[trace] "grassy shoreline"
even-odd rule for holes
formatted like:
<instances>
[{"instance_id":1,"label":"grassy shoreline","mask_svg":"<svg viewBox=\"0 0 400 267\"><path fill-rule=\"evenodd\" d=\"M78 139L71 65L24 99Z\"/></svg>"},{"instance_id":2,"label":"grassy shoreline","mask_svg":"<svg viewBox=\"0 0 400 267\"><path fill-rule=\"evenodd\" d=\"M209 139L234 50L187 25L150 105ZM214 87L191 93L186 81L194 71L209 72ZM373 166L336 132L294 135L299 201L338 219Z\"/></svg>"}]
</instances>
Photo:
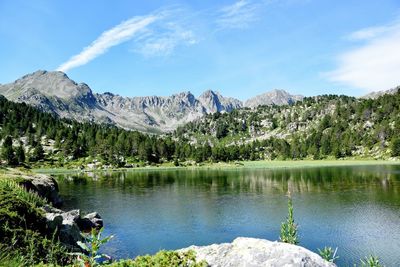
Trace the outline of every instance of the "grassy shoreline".
<instances>
[{"instance_id":1,"label":"grassy shoreline","mask_svg":"<svg viewBox=\"0 0 400 267\"><path fill-rule=\"evenodd\" d=\"M179 170L216 170L221 169L225 170L234 169L280 169L303 168L321 167L340 166L363 166L386 165L400 165L400 160L384 160L362 159L351 159L347 160L291 160L285 161L281 160L267 161L246 161L227 163L207 163L198 165L182 166L163 165L155 166L150 166L130 168L91 169L67 168L35 168L31 170L36 173L53 174L76 173L91 172L101 172L110 171L114 172L123 171L156 171Z\"/></svg>"}]
</instances>

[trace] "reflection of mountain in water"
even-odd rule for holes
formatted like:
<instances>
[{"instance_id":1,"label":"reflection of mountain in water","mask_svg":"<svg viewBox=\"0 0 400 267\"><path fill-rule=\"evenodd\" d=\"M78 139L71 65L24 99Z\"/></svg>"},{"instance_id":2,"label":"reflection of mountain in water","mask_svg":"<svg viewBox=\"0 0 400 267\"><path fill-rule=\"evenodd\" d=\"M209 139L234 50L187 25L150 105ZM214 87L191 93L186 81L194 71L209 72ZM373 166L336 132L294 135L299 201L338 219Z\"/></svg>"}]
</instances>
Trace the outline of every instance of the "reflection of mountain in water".
<instances>
[{"instance_id":1,"label":"reflection of mountain in water","mask_svg":"<svg viewBox=\"0 0 400 267\"><path fill-rule=\"evenodd\" d=\"M399 188L391 184L398 184L400 180L400 174L395 166L378 167L374 166L364 167L331 167L298 169L254 170L245 169L227 170L178 170L156 171L115 172L89 173L65 176L66 180L75 183L86 183L95 182L111 188L119 187L125 191L140 193L138 189L159 187L192 187L212 193L224 193L228 192L232 194L245 192L258 193L285 193L289 190L294 193L322 192L331 192L361 189L371 191L387 191L398 193Z\"/></svg>"}]
</instances>

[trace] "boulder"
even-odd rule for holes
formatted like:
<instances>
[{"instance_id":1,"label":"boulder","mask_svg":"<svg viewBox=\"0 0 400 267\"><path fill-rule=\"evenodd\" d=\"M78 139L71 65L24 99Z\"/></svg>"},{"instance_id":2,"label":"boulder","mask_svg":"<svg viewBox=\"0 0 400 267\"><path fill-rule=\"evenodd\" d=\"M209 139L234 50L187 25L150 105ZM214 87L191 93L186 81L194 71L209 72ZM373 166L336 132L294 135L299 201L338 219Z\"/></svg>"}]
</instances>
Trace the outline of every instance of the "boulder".
<instances>
[{"instance_id":1,"label":"boulder","mask_svg":"<svg viewBox=\"0 0 400 267\"><path fill-rule=\"evenodd\" d=\"M46 223L47 228L51 234L52 233L57 230L59 234L60 241L66 245L72 247L77 247L77 241L82 241L81 231L77 223L80 218L80 210L73 210L65 212L59 209L53 207L49 205L45 205L42 209L45 213Z\"/></svg>"},{"instance_id":2,"label":"boulder","mask_svg":"<svg viewBox=\"0 0 400 267\"><path fill-rule=\"evenodd\" d=\"M318 255L302 247L276 241L274 242L262 239L238 237L231 243L214 244L207 246L192 246L179 251L195 250L196 254L196 260L200 261L205 260L211 267L242 266L250 267L267 266L277 266L320 267L332 267L337 266L333 263L327 262Z\"/></svg>"},{"instance_id":3,"label":"boulder","mask_svg":"<svg viewBox=\"0 0 400 267\"><path fill-rule=\"evenodd\" d=\"M49 229L49 231L53 232L57 229L59 229L62 224L63 220L61 214L53 213L47 213L45 214L46 222L47 229Z\"/></svg>"},{"instance_id":4,"label":"boulder","mask_svg":"<svg viewBox=\"0 0 400 267\"><path fill-rule=\"evenodd\" d=\"M51 234L58 229L60 241L68 246L77 248L77 241L82 241L82 237L81 232L89 232L92 228L100 229L103 225L103 221L100 215L96 212L90 213L83 217L81 217L80 209L71 210L66 212L59 209L55 208L50 205L46 205L41 209L45 212L46 224L47 228Z\"/></svg>"},{"instance_id":5,"label":"boulder","mask_svg":"<svg viewBox=\"0 0 400 267\"><path fill-rule=\"evenodd\" d=\"M79 228L77 224L72 220L63 220L63 221L59 229L59 237L61 242L72 247L77 247L77 242L83 240L80 229Z\"/></svg>"},{"instance_id":6,"label":"boulder","mask_svg":"<svg viewBox=\"0 0 400 267\"><path fill-rule=\"evenodd\" d=\"M36 192L37 194L51 202L54 206L59 207L62 205L62 200L60 196L59 197L59 192L58 185L54 178L50 176L41 174L35 174L33 175L20 175L20 177L24 179L19 183L23 186L28 190Z\"/></svg>"},{"instance_id":7,"label":"boulder","mask_svg":"<svg viewBox=\"0 0 400 267\"><path fill-rule=\"evenodd\" d=\"M92 212L94 213L90 213L79 219L78 224L78 225L81 230L82 231L87 232L94 228L97 229L99 229L103 227L103 220L99 214L96 212Z\"/></svg>"},{"instance_id":8,"label":"boulder","mask_svg":"<svg viewBox=\"0 0 400 267\"><path fill-rule=\"evenodd\" d=\"M62 212L61 215L63 219L63 224L69 223L67 224L77 223L80 219L80 211L79 209L76 209L65 212Z\"/></svg>"}]
</instances>

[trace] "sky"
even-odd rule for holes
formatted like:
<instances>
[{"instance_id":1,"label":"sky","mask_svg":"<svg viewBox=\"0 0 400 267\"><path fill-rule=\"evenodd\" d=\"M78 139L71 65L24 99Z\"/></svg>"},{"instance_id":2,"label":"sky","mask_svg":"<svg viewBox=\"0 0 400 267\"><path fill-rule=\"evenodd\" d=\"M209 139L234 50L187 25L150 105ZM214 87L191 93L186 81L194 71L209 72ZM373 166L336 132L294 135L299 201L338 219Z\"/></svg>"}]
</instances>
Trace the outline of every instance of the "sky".
<instances>
[{"instance_id":1,"label":"sky","mask_svg":"<svg viewBox=\"0 0 400 267\"><path fill-rule=\"evenodd\" d=\"M63 71L74 81L87 83L95 93L110 92L124 96L169 95L189 90L196 96L209 89L243 100L273 89L283 89L295 94L310 96L321 94L342 94L358 96L374 91L390 89L400 84L400 0L351 0L343 1L321 0L201 0L185 1L89 0L85 1L71 0L66 1L40 0L31 1L19 0L0 0L0 84L9 83L28 73L38 70Z\"/></svg>"}]
</instances>

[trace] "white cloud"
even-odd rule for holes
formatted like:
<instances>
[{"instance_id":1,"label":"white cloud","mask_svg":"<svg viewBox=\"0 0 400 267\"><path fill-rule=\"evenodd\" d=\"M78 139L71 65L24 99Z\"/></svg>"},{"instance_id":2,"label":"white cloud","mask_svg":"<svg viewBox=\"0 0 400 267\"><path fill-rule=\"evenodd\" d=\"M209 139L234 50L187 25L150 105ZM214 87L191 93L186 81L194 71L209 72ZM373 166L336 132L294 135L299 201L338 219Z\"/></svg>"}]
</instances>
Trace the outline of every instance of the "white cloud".
<instances>
[{"instance_id":1,"label":"white cloud","mask_svg":"<svg viewBox=\"0 0 400 267\"><path fill-rule=\"evenodd\" d=\"M356 40L361 40L365 42L359 47L346 52L338 56L338 67L333 71L326 74L329 80L369 91L385 90L400 85L400 23L398 20L396 23L389 25L364 29L351 34L349 39Z\"/></svg>"},{"instance_id":2,"label":"white cloud","mask_svg":"<svg viewBox=\"0 0 400 267\"><path fill-rule=\"evenodd\" d=\"M166 23L162 25L161 29L155 29L147 32L137 38L137 42L135 42L135 47L133 50L147 57L160 56L165 56L171 54L176 47L180 45L192 45L198 42L193 32L185 29L177 23Z\"/></svg>"},{"instance_id":3,"label":"white cloud","mask_svg":"<svg viewBox=\"0 0 400 267\"><path fill-rule=\"evenodd\" d=\"M400 20L397 20L393 23L388 25L373 27L366 28L352 33L349 35L349 39L352 40L370 40L392 32L399 31L400 29Z\"/></svg>"},{"instance_id":4,"label":"white cloud","mask_svg":"<svg viewBox=\"0 0 400 267\"><path fill-rule=\"evenodd\" d=\"M78 54L73 56L66 62L60 65L57 70L65 72L73 68L84 65L104 53L108 51L108 49L112 47L120 44L133 38L136 34L145 29L151 24L162 17L160 13L159 15L152 15L141 17L134 17L128 20L123 22L116 26L104 32L94 41L90 45L86 47Z\"/></svg>"},{"instance_id":5,"label":"white cloud","mask_svg":"<svg viewBox=\"0 0 400 267\"><path fill-rule=\"evenodd\" d=\"M220 15L216 22L220 29L241 29L246 28L253 22L257 19L257 10L259 5L251 2L247 0L239 0L233 4L228 6L223 7L220 11Z\"/></svg>"},{"instance_id":6,"label":"white cloud","mask_svg":"<svg viewBox=\"0 0 400 267\"><path fill-rule=\"evenodd\" d=\"M373 27L360 30L350 34L349 39L352 40L368 40L376 37L387 32L392 28L390 27L382 26L380 27Z\"/></svg>"}]
</instances>

